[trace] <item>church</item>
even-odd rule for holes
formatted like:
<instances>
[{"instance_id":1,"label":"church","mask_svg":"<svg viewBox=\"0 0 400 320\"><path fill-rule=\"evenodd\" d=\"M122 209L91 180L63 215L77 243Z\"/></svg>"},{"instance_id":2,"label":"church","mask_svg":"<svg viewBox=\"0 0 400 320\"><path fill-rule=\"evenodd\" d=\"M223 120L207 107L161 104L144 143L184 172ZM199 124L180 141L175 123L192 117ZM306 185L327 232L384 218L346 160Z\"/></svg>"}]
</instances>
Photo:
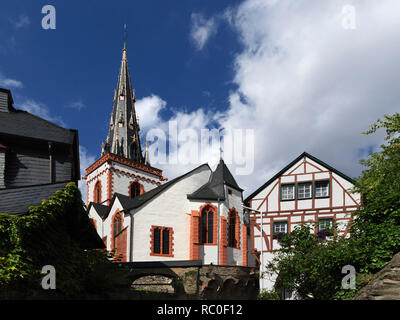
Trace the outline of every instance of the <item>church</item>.
<instances>
[{"instance_id":1,"label":"church","mask_svg":"<svg viewBox=\"0 0 400 320\"><path fill-rule=\"evenodd\" d=\"M183 261L196 260L204 264L248 266L250 256L248 250L248 229L244 222L243 201L243 191L239 186L222 158L214 171L205 163L180 176L168 181L163 175L162 170L152 167L150 163L147 141L144 154L139 135L140 129L135 110L135 91L132 87L128 65L126 41L124 41L120 71L115 91L107 138L102 144L101 157L86 169L87 199L88 214L108 250L115 250L116 255L124 262L159 261Z\"/></svg>"}]
</instances>

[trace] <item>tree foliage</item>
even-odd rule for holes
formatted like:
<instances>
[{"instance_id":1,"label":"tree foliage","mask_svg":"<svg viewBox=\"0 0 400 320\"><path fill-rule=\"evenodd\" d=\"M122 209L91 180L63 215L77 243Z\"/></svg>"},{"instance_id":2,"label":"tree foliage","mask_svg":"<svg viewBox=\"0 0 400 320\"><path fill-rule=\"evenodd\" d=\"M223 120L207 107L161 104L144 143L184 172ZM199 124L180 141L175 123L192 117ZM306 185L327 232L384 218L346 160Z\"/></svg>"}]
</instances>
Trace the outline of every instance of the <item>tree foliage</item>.
<instances>
[{"instance_id":1,"label":"tree foliage","mask_svg":"<svg viewBox=\"0 0 400 320\"><path fill-rule=\"evenodd\" d=\"M370 127L364 134L372 134L380 129L384 129L386 134L385 141L378 151L370 153L368 159L360 161L365 167L360 177L356 179L354 191L362 194L362 207L354 213L354 221L350 229L351 237L346 239L335 237L326 241L313 234L310 225L303 225L297 228L290 234L281 239L281 249L276 252L275 258L267 267L267 272L279 274L277 284L287 289L296 291L302 297L310 296L317 299L351 298L360 287L368 281L371 273L378 271L390 261L394 254L400 250L400 113L391 116L385 115L383 120L379 120ZM343 265L353 265L357 271L357 289L350 292L342 289L341 281L344 276L341 272Z\"/></svg>"},{"instance_id":2,"label":"tree foliage","mask_svg":"<svg viewBox=\"0 0 400 320\"><path fill-rule=\"evenodd\" d=\"M125 281L119 268L111 261L113 257L111 253L97 249L82 249L90 247L91 233L96 232L88 217L82 201L80 192L74 183L70 183L62 190L57 191L55 195L46 200L42 200L42 205L30 207L28 215L20 216L0 215L0 297L5 298L26 298L49 297L60 298L83 297L94 294L98 297L106 297L121 286L129 289L129 284ZM43 290L41 286L42 277L41 270L44 265L53 265L56 270L56 290Z\"/></svg>"}]
</instances>

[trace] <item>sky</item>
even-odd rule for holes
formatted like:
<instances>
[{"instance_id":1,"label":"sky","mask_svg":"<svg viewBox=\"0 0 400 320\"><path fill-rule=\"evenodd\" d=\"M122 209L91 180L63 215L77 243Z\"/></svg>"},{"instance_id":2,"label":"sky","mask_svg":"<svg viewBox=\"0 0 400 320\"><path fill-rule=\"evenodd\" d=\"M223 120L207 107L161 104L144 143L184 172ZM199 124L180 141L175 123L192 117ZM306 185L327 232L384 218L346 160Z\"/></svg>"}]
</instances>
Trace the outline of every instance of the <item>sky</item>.
<instances>
[{"instance_id":1,"label":"sky","mask_svg":"<svg viewBox=\"0 0 400 320\"><path fill-rule=\"evenodd\" d=\"M383 131L373 135L362 135L377 119L400 110L400 40L400 2L396 0L328 0L324 1L302 0L225 0L75 1L53 1L3 0L0 15L0 86L12 90L15 108L26 110L62 126L79 130L81 173L100 156L102 142L106 138L123 47L123 28L127 24L127 50L129 66L137 101L135 106L141 128L142 142L154 128L168 133L169 124L177 123L179 132L197 132L198 136L189 136L178 141L179 148L157 151L169 156L182 151L179 162L154 163L170 180L205 162L214 167L221 155L218 149L202 148L198 141L201 130L242 130L243 136L234 140L233 160L227 164L247 196L304 151L309 153L351 177L358 177L363 169L359 161L378 149L383 140ZM43 29L42 20L46 15L41 9L50 3L56 9L55 29ZM238 160L237 153L252 167L244 173L239 170L244 164ZM194 145L198 150L197 157L191 157ZM229 159L229 150L224 149L222 155ZM157 145L150 140L150 149Z\"/></svg>"}]
</instances>

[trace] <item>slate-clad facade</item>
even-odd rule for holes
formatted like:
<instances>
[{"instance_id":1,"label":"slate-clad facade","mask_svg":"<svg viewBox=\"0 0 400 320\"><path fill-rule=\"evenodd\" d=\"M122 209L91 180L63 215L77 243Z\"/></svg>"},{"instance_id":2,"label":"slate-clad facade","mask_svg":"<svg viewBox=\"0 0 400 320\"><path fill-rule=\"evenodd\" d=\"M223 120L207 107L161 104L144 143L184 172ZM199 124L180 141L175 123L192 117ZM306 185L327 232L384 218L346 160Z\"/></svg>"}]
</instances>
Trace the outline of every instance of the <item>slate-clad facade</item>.
<instances>
[{"instance_id":1,"label":"slate-clad facade","mask_svg":"<svg viewBox=\"0 0 400 320\"><path fill-rule=\"evenodd\" d=\"M22 110L18 110L13 107L13 99L10 90L0 88L0 213L19 214L26 213L29 205L39 204L41 200L47 197L71 181L77 182L80 178L79 157L79 148L78 131L71 129L65 129L46 120Z\"/></svg>"}]
</instances>

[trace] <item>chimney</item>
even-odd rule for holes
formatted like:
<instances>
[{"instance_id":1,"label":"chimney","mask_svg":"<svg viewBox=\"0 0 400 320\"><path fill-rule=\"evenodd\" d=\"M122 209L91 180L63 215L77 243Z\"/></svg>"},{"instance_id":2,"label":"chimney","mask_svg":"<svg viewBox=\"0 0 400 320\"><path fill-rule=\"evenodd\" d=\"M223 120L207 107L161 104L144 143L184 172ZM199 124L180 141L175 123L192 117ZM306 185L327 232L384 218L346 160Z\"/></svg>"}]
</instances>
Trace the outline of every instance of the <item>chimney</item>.
<instances>
[{"instance_id":1,"label":"chimney","mask_svg":"<svg viewBox=\"0 0 400 320\"><path fill-rule=\"evenodd\" d=\"M10 91L6 89L0 88L0 112L9 112L10 110L10 105L12 105L13 104L13 100Z\"/></svg>"}]
</instances>

